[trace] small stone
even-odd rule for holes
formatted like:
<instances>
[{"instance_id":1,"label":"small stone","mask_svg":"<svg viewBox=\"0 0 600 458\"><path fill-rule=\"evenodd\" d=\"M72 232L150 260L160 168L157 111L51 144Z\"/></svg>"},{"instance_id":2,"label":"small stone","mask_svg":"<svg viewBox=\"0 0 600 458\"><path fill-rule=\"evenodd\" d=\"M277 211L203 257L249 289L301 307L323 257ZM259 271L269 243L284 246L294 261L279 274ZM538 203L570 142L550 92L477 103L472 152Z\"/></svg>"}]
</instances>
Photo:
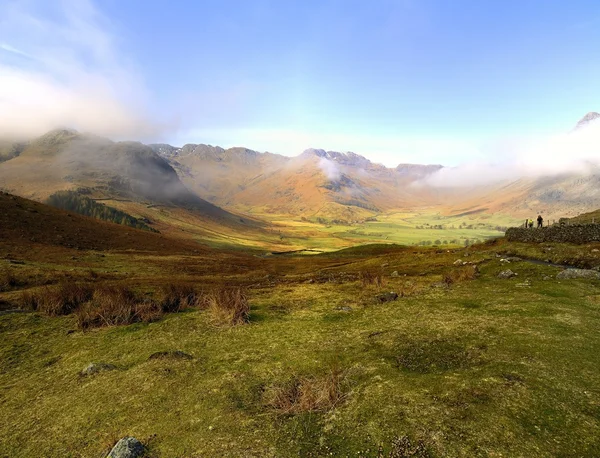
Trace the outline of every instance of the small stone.
<instances>
[{"instance_id":1,"label":"small stone","mask_svg":"<svg viewBox=\"0 0 600 458\"><path fill-rule=\"evenodd\" d=\"M517 274L511 270L509 269L502 271L497 275L497 278L504 279L508 279L517 276Z\"/></svg>"},{"instance_id":2,"label":"small stone","mask_svg":"<svg viewBox=\"0 0 600 458\"><path fill-rule=\"evenodd\" d=\"M463 261L460 259L456 259L458 260L454 261L453 265L458 266L458 265L462 265Z\"/></svg>"},{"instance_id":3,"label":"small stone","mask_svg":"<svg viewBox=\"0 0 600 458\"><path fill-rule=\"evenodd\" d=\"M547 276L547 275L543 277L543 280L546 281L553 279L552 278L551 276Z\"/></svg>"},{"instance_id":4,"label":"small stone","mask_svg":"<svg viewBox=\"0 0 600 458\"><path fill-rule=\"evenodd\" d=\"M519 257L513 256L509 256L511 257L507 257L506 259L511 262L519 262L523 260Z\"/></svg>"},{"instance_id":5,"label":"small stone","mask_svg":"<svg viewBox=\"0 0 600 458\"><path fill-rule=\"evenodd\" d=\"M139 440L134 437L130 437L121 438L113 448L107 457L108 458L139 458L143 456L145 452L145 447Z\"/></svg>"},{"instance_id":6,"label":"small stone","mask_svg":"<svg viewBox=\"0 0 600 458\"><path fill-rule=\"evenodd\" d=\"M335 310L340 311L347 312L351 312L353 310L352 307L348 306L340 306L335 309Z\"/></svg>"},{"instance_id":7,"label":"small stone","mask_svg":"<svg viewBox=\"0 0 600 458\"><path fill-rule=\"evenodd\" d=\"M376 300L380 303L383 303L397 300L398 296L398 294L394 292L385 292L387 293L383 293L376 296Z\"/></svg>"},{"instance_id":8,"label":"small stone","mask_svg":"<svg viewBox=\"0 0 600 458\"><path fill-rule=\"evenodd\" d=\"M389 266L389 263L385 263L381 264L381 267L384 268Z\"/></svg>"},{"instance_id":9,"label":"small stone","mask_svg":"<svg viewBox=\"0 0 600 458\"><path fill-rule=\"evenodd\" d=\"M399 275L398 271L394 271L391 273L391 277L399 277Z\"/></svg>"},{"instance_id":10,"label":"small stone","mask_svg":"<svg viewBox=\"0 0 600 458\"><path fill-rule=\"evenodd\" d=\"M599 249L592 249L591 252L596 253L600 251Z\"/></svg>"},{"instance_id":11,"label":"small stone","mask_svg":"<svg viewBox=\"0 0 600 458\"><path fill-rule=\"evenodd\" d=\"M510 263L510 261L508 259L504 258L500 259L500 262L503 263Z\"/></svg>"},{"instance_id":12,"label":"small stone","mask_svg":"<svg viewBox=\"0 0 600 458\"><path fill-rule=\"evenodd\" d=\"M116 366L111 364L103 363L96 363L92 362L81 371L80 376L89 376L94 375L100 372L107 371L116 370Z\"/></svg>"}]
</instances>

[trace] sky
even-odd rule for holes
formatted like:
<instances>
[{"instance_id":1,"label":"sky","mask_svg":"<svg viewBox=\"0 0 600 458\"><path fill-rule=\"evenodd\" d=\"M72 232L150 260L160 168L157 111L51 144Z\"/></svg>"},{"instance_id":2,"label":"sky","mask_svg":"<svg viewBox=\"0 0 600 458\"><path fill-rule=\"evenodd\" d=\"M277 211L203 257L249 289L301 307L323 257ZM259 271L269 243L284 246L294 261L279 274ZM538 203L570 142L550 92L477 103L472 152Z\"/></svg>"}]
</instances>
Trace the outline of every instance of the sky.
<instances>
[{"instance_id":1,"label":"sky","mask_svg":"<svg viewBox=\"0 0 600 458\"><path fill-rule=\"evenodd\" d=\"M542 144L570 130L588 111L600 111L600 3L596 0L362 0L250 0L0 0L0 134L30 135L62 125L115 138L175 144L206 143L225 147L238 146L294 156L311 147L340 151L353 151L391 167L403 162L438 163L451 166L485 162L523 150L514 144Z\"/></svg>"}]
</instances>

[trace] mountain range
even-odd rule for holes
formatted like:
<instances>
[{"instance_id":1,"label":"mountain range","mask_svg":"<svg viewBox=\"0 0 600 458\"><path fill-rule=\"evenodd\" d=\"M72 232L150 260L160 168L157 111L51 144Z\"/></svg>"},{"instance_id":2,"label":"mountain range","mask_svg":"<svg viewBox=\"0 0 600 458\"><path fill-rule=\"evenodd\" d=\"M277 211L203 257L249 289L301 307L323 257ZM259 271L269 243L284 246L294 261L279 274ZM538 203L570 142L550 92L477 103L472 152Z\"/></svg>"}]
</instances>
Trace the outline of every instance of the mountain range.
<instances>
[{"instance_id":1,"label":"mountain range","mask_svg":"<svg viewBox=\"0 0 600 458\"><path fill-rule=\"evenodd\" d=\"M600 208L600 170L593 168L586 174L566 173L554 176L506 179L482 185L443 187L431 185L427 179L445 168L441 165L401 164L391 169L354 153L308 149L296 157L259 152L243 147L225 148L202 144L187 144L182 147L160 144L145 145L138 142L114 142L108 139L67 129L58 129L26 142L0 141L0 189L43 202L55 192L69 190L84 193L97 200L107 200L118 206L131 208L141 216L147 209L158 206L182 209L198 217L237 227L261 227L261 218L266 215L282 215L307 218L320 218L350 222L389 212L425 209L447 215L500 213L519 218L541 213L557 219ZM598 120L600 114L591 112L578 122L576 129Z\"/></svg>"}]
</instances>

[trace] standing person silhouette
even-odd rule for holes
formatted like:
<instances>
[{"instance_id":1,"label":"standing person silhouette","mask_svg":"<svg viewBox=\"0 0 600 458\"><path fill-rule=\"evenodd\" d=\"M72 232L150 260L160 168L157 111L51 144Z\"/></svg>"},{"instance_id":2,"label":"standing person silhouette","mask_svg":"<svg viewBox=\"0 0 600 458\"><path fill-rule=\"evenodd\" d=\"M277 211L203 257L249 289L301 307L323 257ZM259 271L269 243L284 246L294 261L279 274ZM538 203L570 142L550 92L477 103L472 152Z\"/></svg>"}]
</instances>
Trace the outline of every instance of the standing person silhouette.
<instances>
[{"instance_id":1,"label":"standing person silhouette","mask_svg":"<svg viewBox=\"0 0 600 458\"><path fill-rule=\"evenodd\" d=\"M537 220L537 226L538 228L542 228L543 226L543 219L541 215L538 215Z\"/></svg>"}]
</instances>

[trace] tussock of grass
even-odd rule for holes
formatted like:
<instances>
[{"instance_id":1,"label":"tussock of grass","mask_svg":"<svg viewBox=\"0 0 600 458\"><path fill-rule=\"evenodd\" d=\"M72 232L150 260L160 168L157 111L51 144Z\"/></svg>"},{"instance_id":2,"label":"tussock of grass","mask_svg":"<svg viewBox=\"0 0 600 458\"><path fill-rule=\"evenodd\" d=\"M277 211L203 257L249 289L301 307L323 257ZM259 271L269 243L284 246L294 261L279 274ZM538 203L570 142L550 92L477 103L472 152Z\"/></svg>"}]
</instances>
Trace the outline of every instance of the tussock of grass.
<instances>
[{"instance_id":1,"label":"tussock of grass","mask_svg":"<svg viewBox=\"0 0 600 458\"><path fill-rule=\"evenodd\" d=\"M296 376L282 384L277 384L267 387L263 395L264 403L267 407L281 414L298 414L308 412L322 412L331 410L341 403L345 397L344 387L346 380L346 373L339 369L334 369L324 376Z\"/></svg>"},{"instance_id":2,"label":"tussock of grass","mask_svg":"<svg viewBox=\"0 0 600 458\"><path fill-rule=\"evenodd\" d=\"M14 274L7 269L3 269L0 273L0 292L8 290L18 285L18 281Z\"/></svg>"},{"instance_id":3,"label":"tussock of grass","mask_svg":"<svg viewBox=\"0 0 600 458\"><path fill-rule=\"evenodd\" d=\"M220 326L234 326L247 323L249 322L250 306L245 291L241 288L222 288L209 293L204 300L206 308L210 314L213 324Z\"/></svg>"},{"instance_id":4,"label":"tussock of grass","mask_svg":"<svg viewBox=\"0 0 600 458\"><path fill-rule=\"evenodd\" d=\"M382 273L377 271L371 270L363 270L359 272L359 279L363 287L366 287L370 285L374 285L378 288L382 288L385 284L385 280Z\"/></svg>"},{"instance_id":5,"label":"tussock of grass","mask_svg":"<svg viewBox=\"0 0 600 458\"><path fill-rule=\"evenodd\" d=\"M95 290L91 300L75 311L78 325L80 329L86 329L95 327L121 325L125 325L137 322L150 322L159 319L162 315L162 310L159 304L146 298L142 299L136 297L135 293L126 287L118 286L105 286Z\"/></svg>"},{"instance_id":6,"label":"tussock of grass","mask_svg":"<svg viewBox=\"0 0 600 458\"><path fill-rule=\"evenodd\" d=\"M472 280L476 279L478 274L478 270L477 266L473 265L468 265L455 268L446 273L443 278L443 282L449 285L453 284Z\"/></svg>"},{"instance_id":7,"label":"tussock of grass","mask_svg":"<svg viewBox=\"0 0 600 458\"><path fill-rule=\"evenodd\" d=\"M166 313L183 311L188 308L200 305L202 301L201 294L191 285L180 283L172 283L163 286L160 293L160 299L162 311Z\"/></svg>"},{"instance_id":8,"label":"tussock of grass","mask_svg":"<svg viewBox=\"0 0 600 458\"><path fill-rule=\"evenodd\" d=\"M54 316L67 315L73 312L82 304L90 300L93 294L93 290L90 286L82 284L65 282L53 288L49 287L44 287L41 292L32 296L27 293L25 299L33 310L37 310L49 316Z\"/></svg>"}]
</instances>

